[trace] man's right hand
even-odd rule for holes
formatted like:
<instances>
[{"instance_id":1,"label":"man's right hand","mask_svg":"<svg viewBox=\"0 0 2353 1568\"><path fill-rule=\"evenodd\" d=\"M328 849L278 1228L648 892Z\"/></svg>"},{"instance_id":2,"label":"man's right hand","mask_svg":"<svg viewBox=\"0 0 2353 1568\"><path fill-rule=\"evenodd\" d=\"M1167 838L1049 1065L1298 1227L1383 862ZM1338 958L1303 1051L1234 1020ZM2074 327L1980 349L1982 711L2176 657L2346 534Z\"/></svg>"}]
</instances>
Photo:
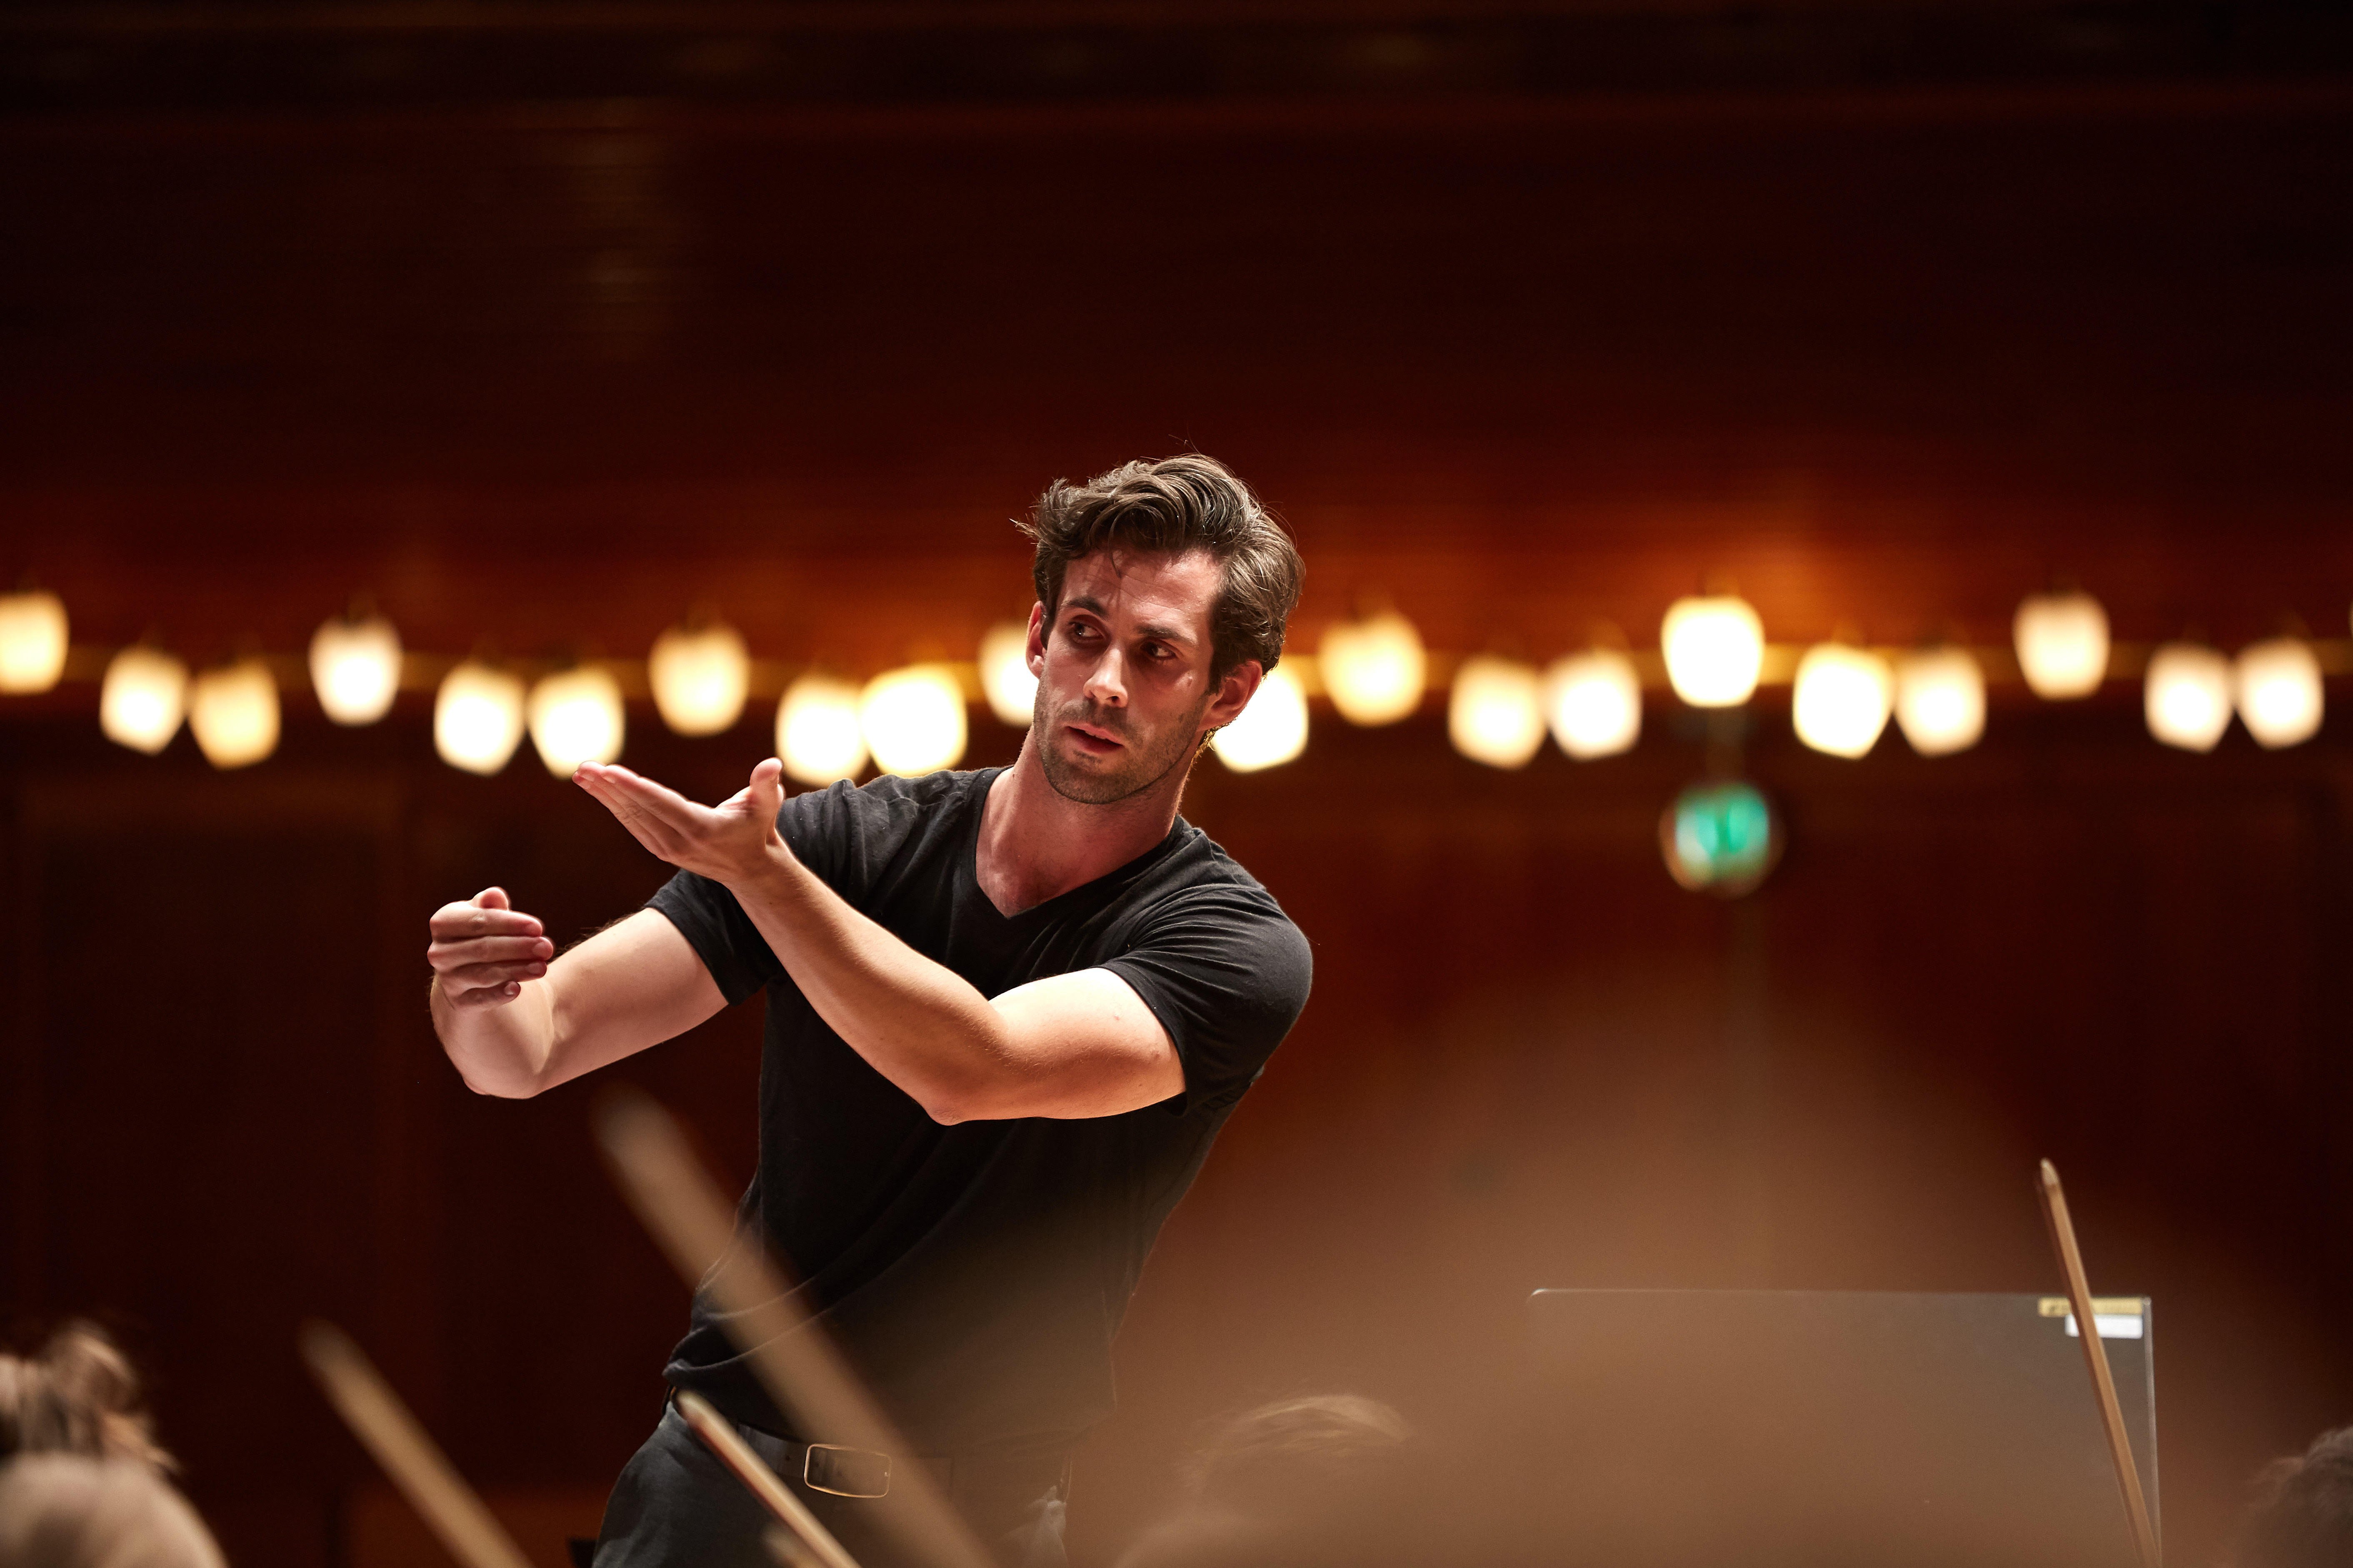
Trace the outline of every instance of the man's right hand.
<instances>
[{"instance_id":1,"label":"man's right hand","mask_svg":"<svg viewBox=\"0 0 2353 1568\"><path fill-rule=\"evenodd\" d=\"M446 904L430 917L431 942L427 952L440 997L454 1008L499 1006L520 995L522 982L544 976L554 950L538 919L513 910L504 889L492 886L469 900Z\"/></svg>"}]
</instances>

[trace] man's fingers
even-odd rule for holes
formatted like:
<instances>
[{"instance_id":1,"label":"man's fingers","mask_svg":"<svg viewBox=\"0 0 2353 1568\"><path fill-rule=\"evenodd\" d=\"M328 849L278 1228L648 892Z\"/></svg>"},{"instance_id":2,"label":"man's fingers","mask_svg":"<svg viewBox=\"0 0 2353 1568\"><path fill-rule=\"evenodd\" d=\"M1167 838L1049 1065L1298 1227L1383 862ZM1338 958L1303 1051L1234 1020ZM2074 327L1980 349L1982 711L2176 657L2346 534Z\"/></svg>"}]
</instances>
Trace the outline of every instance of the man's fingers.
<instances>
[{"instance_id":1,"label":"man's fingers","mask_svg":"<svg viewBox=\"0 0 2353 1568\"><path fill-rule=\"evenodd\" d=\"M544 928L537 918L504 908L486 908L472 900L445 905L429 918L428 926L435 938L448 940L470 937L501 935L541 935Z\"/></svg>"},{"instance_id":2,"label":"man's fingers","mask_svg":"<svg viewBox=\"0 0 2353 1568\"><path fill-rule=\"evenodd\" d=\"M512 1000L520 994L520 983L510 981L500 986L445 992L450 1005L461 1008L497 1005Z\"/></svg>"},{"instance_id":3,"label":"man's fingers","mask_svg":"<svg viewBox=\"0 0 2353 1568\"><path fill-rule=\"evenodd\" d=\"M681 847L676 836L652 816L639 810L629 801L608 795L595 787L588 790L643 847L665 860L674 859Z\"/></svg>"},{"instance_id":4,"label":"man's fingers","mask_svg":"<svg viewBox=\"0 0 2353 1568\"><path fill-rule=\"evenodd\" d=\"M493 886L480 892L471 902L485 910L507 910L512 907L508 895L502 888Z\"/></svg>"},{"instance_id":5,"label":"man's fingers","mask_svg":"<svg viewBox=\"0 0 2353 1568\"><path fill-rule=\"evenodd\" d=\"M691 831L709 808L702 807L664 785L617 765L584 764L575 776L610 806L615 799L624 801L676 831Z\"/></svg>"},{"instance_id":6,"label":"man's fingers","mask_svg":"<svg viewBox=\"0 0 2353 1568\"><path fill-rule=\"evenodd\" d=\"M441 973L446 984L470 991L487 988L501 987L507 984L543 976L547 967L545 962L533 960L525 962L485 963L462 965Z\"/></svg>"},{"instance_id":7,"label":"man's fingers","mask_svg":"<svg viewBox=\"0 0 2353 1568\"><path fill-rule=\"evenodd\" d=\"M745 791L747 804L754 814L763 824L772 823L783 805L784 791L781 760L773 757L758 763L753 771Z\"/></svg>"},{"instance_id":8,"label":"man's fingers","mask_svg":"<svg viewBox=\"0 0 2353 1568\"><path fill-rule=\"evenodd\" d=\"M684 850L686 839L676 828L645 807L641 798L616 788L609 780L593 776L584 768L575 780L609 811L649 850L663 859L674 862Z\"/></svg>"},{"instance_id":9,"label":"man's fingers","mask_svg":"<svg viewBox=\"0 0 2353 1568\"><path fill-rule=\"evenodd\" d=\"M464 940L437 942L428 948L428 960L437 969L447 973L464 964L490 963L517 963L551 960L554 955L553 943L542 936L512 935Z\"/></svg>"}]
</instances>

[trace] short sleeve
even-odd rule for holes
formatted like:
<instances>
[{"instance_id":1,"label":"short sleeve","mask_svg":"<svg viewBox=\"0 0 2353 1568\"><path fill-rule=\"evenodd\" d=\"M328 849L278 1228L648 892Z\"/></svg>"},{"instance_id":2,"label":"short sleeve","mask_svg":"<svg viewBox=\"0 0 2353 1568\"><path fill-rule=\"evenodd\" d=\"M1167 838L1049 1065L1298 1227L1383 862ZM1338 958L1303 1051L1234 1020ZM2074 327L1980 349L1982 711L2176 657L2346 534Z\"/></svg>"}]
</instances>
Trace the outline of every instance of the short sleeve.
<instances>
[{"instance_id":1,"label":"short sleeve","mask_svg":"<svg viewBox=\"0 0 2353 1568\"><path fill-rule=\"evenodd\" d=\"M749 998L784 973L780 963L732 892L719 883L682 869L649 900L646 906L666 916L694 948L730 1005ZM854 791L846 783L787 798L778 813L777 828L797 858L838 891L855 901L859 891L841 886L841 868L855 861L844 841L855 822Z\"/></svg>"},{"instance_id":2,"label":"short sleeve","mask_svg":"<svg viewBox=\"0 0 2353 1568\"><path fill-rule=\"evenodd\" d=\"M1312 958L1306 940L1261 889L1230 885L1189 889L1154 910L1128 949L1099 965L1125 980L1163 1023L1177 1053L1185 1079L1182 1111L1229 1105L1250 1086L1304 1007L1312 978Z\"/></svg>"}]
</instances>

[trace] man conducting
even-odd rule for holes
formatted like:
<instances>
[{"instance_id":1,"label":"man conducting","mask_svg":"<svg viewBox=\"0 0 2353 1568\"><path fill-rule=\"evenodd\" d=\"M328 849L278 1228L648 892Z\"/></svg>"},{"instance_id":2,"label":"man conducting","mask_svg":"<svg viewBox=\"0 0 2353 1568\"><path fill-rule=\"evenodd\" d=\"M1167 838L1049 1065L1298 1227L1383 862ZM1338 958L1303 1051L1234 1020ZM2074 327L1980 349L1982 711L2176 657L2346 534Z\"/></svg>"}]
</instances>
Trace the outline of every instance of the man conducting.
<instances>
[{"instance_id":1,"label":"man conducting","mask_svg":"<svg viewBox=\"0 0 2353 1568\"><path fill-rule=\"evenodd\" d=\"M835 786L785 800L776 760L761 762L743 793L706 808L619 767L584 765L575 778L678 874L640 910L563 953L496 888L432 915L433 1019L449 1058L478 1093L526 1098L681 1033L728 1005L766 992L758 1163L739 1217L798 1273L810 1307L897 1421L913 1452L890 1461L927 1465L978 1533L1009 1563L1058 1564L1069 1452L1113 1406L1110 1344L1153 1240L1228 1116L1303 1006L1311 973L1306 942L1251 876L1176 811L1205 738L1240 714L1279 656L1303 570L1291 541L1239 479L1214 460L1193 455L1125 465L1082 487L1057 482L1038 500L1028 661L1039 681L1030 730L1010 767ZM766 1568L758 1508L669 1409L615 1485L596 1552L596 1568ZM664 1372L726 1413L870 1568L892 1561L872 1510L888 1507L881 1457L827 1448L828 1432L798 1431L762 1393L706 1299Z\"/></svg>"}]
</instances>

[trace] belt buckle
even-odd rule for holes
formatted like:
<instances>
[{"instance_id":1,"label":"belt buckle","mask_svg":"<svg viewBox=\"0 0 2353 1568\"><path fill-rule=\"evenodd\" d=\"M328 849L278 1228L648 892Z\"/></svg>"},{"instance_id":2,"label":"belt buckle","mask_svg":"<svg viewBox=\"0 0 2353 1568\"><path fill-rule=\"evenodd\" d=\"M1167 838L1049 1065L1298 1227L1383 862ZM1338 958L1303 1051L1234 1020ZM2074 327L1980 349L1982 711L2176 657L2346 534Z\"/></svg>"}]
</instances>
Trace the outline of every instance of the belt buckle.
<instances>
[{"instance_id":1,"label":"belt buckle","mask_svg":"<svg viewBox=\"0 0 2353 1568\"><path fill-rule=\"evenodd\" d=\"M805 1451L802 1481L810 1489L845 1498L869 1500L883 1498L889 1494L892 1467L892 1455L843 1445L811 1443ZM843 1475L841 1459L828 1460L828 1479L853 1483L849 1486L833 1486L816 1479L817 1457L820 1451L838 1456L852 1456L879 1463L879 1475L870 1477ZM876 1482L875 1489L852 1489L857 1482L870 1479Z\"/></svg>"}]
</instances>

